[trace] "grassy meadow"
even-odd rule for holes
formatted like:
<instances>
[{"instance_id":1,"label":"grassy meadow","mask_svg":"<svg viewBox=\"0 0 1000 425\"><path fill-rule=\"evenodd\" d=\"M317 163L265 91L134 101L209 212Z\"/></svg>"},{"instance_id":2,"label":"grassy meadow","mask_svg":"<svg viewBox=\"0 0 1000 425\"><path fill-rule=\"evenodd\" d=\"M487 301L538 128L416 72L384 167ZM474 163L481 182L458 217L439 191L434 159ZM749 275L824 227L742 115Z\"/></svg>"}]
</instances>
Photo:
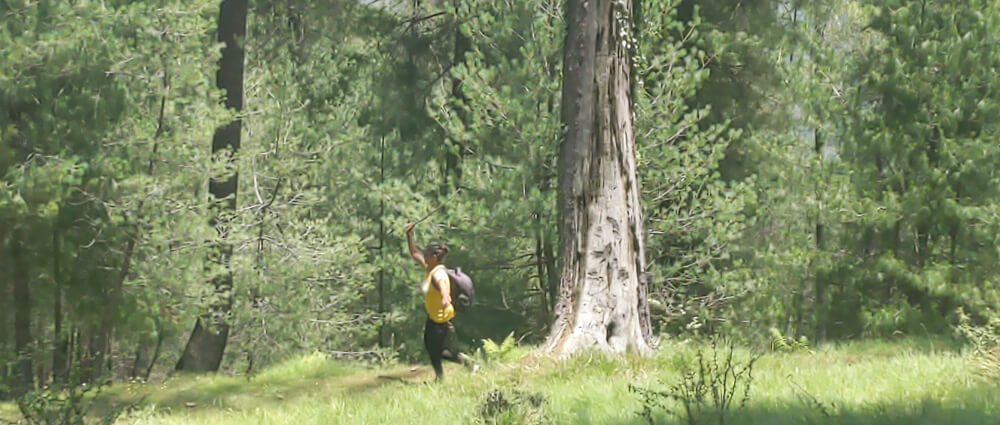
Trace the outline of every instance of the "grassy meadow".
<instances>
[{"instance_id":1,"label":"grassy meadow","mask_svg":"<svg viewBox=\"0 0 1000 425\"><path fill-rule=\"evenodd\" d=\"M681 370L691 366L699 349L709 355L711 348L703 344L669 342L650 357L610 357L592 353L559 360L536 355L530 348L518 347L473 373L457 365L448 365L445 382L434 383L428 365L397 365L374 368L355 367L317 354L296 358L275 366L251 378L236 376L177 376L163 383L119 384L103 392L99 405L126 403L145 397L137 409L119 419L118 424L170 425L283 424L472 424L476 423L641 424L639 396L628 389L630 385L663 391L680 380ZM981 365L972 352L926 341L856 343L785 352L765 352L755 363L746 407L732 407L724 418L725 424L1000 424L1000 382L981 373ZM687 423L686 417L654 409L653 421L666 424ZM752 356L749 350L736 349L735 362L744 363ZM5 417L16 420L15 409L10 404L0 407ZM693 418L700 423L719 423L719 417L704 415ZM509 404L497 403L496 389ZM493 391L493 409L486 400Z\"/></svg>"}]
</instances>

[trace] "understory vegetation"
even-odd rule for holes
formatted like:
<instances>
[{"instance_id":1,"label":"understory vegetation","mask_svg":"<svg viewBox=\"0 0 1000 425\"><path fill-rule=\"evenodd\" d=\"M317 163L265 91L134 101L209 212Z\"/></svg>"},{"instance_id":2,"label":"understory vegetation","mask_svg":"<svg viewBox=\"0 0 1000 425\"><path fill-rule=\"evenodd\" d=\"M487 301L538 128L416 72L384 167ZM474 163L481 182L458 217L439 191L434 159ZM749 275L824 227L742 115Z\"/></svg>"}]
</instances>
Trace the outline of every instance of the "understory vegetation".
<instances>
[{"instance_id":1,"label":"understory vegetation","mask_svg":"<svg viewBox=\"0 0 1000 425\"><path fill-rule=\"evenodd\" d=\"M583 424L719 424L745 424L774 423L852 424L990 424L1000 420L1000 383L977 374L977 357L972 350L960 349L955 341L905 339L889 342L870 342L826 345L796 352L753 350L708 342L665 341L656 355L649 357L613 357L597 353L586 353L560 360L539 356L531 347L517 347L511 360L493 363L472 374L458 365L449 365L445 382L433 383L429 366L387 365L375 368L333 360L321 354L298 357L267 368L254 376L177 376L163 383L123 383L112 386L97 399L95 416L111 406L139 402L134 409L120 419L119 424L352 424L429 422L507 424L579 423ZM653 405L628 388L639 387L659 391L691 381L685 376L698 369L699 358L723 365L731 352L733 365L743 367L756 358L747 380L725 385L738 390L732 404L721 407L710 399L688 401L701 412L692 416L670 414L684 408L676 399ZM725 367L706 372L699 378L707 382L719 378ZM10 415L14 407L0 403L0 413Z\"/></svg>"}]
</instances>

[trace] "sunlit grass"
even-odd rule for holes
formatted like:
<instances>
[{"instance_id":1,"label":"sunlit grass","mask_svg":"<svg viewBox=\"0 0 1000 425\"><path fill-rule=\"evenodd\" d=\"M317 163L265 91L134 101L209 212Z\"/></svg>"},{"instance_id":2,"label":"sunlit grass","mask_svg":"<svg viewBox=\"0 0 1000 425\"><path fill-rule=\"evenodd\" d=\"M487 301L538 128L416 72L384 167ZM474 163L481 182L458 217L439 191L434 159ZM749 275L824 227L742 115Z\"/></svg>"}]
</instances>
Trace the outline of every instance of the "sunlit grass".
<instances>
[{"instance_id":1,"label":"sunlit grass","mask_svg":"<svg viewBox=\"0 0 1000 425\"><path fill-rule=\"evenodd\" d=\"M693 343L665 342L654 357L610 357L590 352L563 360L536 355L522 346L474 374L456 365L447 365L445 382L433 384L428 366L397 366L378 369L355 368L319 355L308 355L271 367L252 379L223 376L180 376L161 384L115 386L109 393L109 399L120 401L147 395L143 407L119 422L125 424L360 424L475 423L482 396L492 388L542 394L547 400L542 410L553 423L580 424L640 424L638 398L627 390L630 384L660 389L676 383L682 366L707 346ZM748 407L732 416L726 423L909 424L959 424L1000 423L1000 384L976 376L972 355L946 346L902 341L846 344L790 353L765 353L756 364ZM750 359L751 350L737 348L737 359ZM663 423L680 423L679 419L660 414Z\"/></svg>"}]
</instances>

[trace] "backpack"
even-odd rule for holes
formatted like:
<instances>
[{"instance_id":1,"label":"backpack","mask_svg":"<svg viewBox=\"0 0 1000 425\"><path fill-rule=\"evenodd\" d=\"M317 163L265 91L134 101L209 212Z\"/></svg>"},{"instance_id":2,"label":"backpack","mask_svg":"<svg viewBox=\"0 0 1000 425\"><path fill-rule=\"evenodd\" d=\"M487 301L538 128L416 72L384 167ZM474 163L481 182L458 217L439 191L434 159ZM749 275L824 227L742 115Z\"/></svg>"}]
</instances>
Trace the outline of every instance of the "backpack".
<instances>
[{"instance_id":1,"label":"backpack","mask_svg":"<svg viewBox=\"0 0 1000 425\"><path fill-rule=\"evenodd\" d=\"M445 268L451 283L451 288L453 303L457 311L465 313L472 304L475 293L474 287L471 278L461 271L461 267L455 269Z\"/></svg>"}]
</instances>

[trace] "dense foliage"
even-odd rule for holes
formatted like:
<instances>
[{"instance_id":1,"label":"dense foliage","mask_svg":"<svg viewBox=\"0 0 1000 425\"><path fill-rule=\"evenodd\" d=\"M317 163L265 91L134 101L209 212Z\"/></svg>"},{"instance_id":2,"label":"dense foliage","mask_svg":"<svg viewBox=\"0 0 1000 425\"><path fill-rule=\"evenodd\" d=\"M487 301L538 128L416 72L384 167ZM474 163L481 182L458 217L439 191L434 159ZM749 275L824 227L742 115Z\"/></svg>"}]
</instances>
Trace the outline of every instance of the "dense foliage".
<instances>
[{"instance_id":1,"label":"dense foliage","mask_svg":"<svg viewBox=\"0 0 1000 425\"><path fill-rule=\"evenodd\" d=\"M194 322L216 299L209 249L221 236L233 245L231 330L223 370L244 373L294 353L317 351L370 361L421 356L423 315L418 283L423 273L405 254L404 224L417 220L417 242L442 241L452 246L447 262L468 272L477 284L476 305L456 320L458 336L467 347L514 333L519 340L540 341L547 332L559 286L557 190L564 22L562 0L368 2L250 1L244 63L243 140L232 165L240 176L231 226L221 235L211 226L208 181L222 172L210 156L213 130L234 118L215 83L220 47L215 39L219 2L202 0L72 2L5 0L0 9L0 395L68 377L147 377L172 371ZM765 340L772 328L791 338L843 339L908 334L949 334L961 315L964 324L987 323L1000 306L997 145L999 4L996 0L956 1L636 1L633 96L653 324L660 334L721 334Z\"/></svg>"}]
</instances>

